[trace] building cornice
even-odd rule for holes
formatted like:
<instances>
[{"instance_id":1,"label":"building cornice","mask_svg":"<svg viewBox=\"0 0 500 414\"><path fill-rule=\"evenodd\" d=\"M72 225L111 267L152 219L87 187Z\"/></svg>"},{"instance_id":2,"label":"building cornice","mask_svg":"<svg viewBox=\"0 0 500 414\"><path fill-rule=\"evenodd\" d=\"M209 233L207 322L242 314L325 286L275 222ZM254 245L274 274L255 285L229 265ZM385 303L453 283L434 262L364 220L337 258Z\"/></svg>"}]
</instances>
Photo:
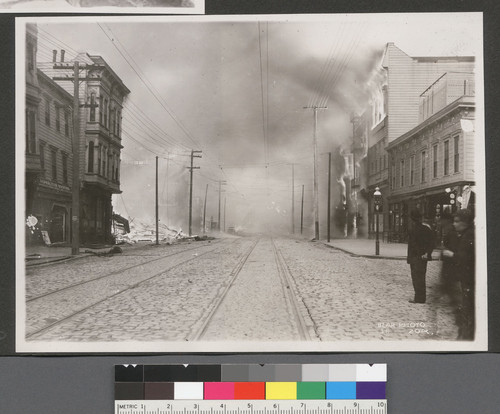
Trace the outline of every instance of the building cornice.
<instances>
[{"instance_id":1,"label":"building cornice","mask_svg":"<svg viewBox=\"0 0 500 414\"><path fill-rule=\"evenodd\" d=\"M392 142L386 147L387 151L391 150L404 142L408 139L417 134L437 121L442 118L459 109L463 107L475 107L475 97L471 96L462 96L446 106L425 120L415 127Z\"/></svg>"}]
</instances>

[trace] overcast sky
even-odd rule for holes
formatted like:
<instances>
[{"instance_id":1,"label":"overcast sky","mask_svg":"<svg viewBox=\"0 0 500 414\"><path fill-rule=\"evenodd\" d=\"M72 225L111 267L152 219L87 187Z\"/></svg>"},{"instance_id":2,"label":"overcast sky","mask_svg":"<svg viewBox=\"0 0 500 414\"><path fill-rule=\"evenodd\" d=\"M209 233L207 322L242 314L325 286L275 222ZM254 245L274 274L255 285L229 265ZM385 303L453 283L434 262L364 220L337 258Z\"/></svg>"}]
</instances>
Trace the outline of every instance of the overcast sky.
<instances>
[{"instance_id":1,"label":"overcast sky","mask_svg":"<svg viewBox=\"0 0 500 414\"><path fill-rule=\"evenodd\" d=\"M186 229L189 150L202 150L202 158L196 158L194 197L202 204L209 183L207 216L218 217L218 180L228 181L222 198L227 198L227 225L246 226L263 220L264 225L286 226L290 222L292 162L295 166L295 193L296 217L300 207L300 190L305 185L306 209L309 213L312 193L312 154L313 112L303 107L318 105L329 107L318 112L319 162L324 169L327 159L326 154L350 139L349 113L363 109L369 99L370 89L367 83L371 74L378 67L386 42L392 42L410 56L443 56L466 55L481 58L481 14L402 14L380 15L352 15L211 17L110 19L37 19L39 30L39 62L50 61L52 49L66 49L69 60L79 51L101 55L131 91L123 112L122 195L114 198L114 210L128 217L148 221L154 218L154 158L160 156L161 221ZM146 162L140 166L128 164L135 161ZM326 185L326 177L321 177L320 187Z\"/></svg>"}]
</instances>

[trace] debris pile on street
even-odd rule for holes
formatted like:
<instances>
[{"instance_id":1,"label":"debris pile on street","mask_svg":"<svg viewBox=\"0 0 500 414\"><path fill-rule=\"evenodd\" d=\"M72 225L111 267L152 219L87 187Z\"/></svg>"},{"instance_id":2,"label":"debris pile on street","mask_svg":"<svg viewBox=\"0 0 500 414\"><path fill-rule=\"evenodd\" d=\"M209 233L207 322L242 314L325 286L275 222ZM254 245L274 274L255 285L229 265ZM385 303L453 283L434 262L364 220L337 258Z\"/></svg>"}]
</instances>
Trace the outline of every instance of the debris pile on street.
<instances>
[{"instance_id":1,"label":"debris pile on street","mask_svg":"<svg viewBox=\"0 0 500 414\"><path fill-rule=\"evenodd\" d=\"M103 252L99 251L95 251L86 249L84 253L92 254L96 256L105 257L109 257L114 255L115 254L119 254L123 253L123 250L119 247L114 245L111 249L107 249L107 250Z\"/></svg>"},{"instance_id":2,"label":"debris pile on street","mask_svg":"<svg viewBox=\"0 0 500 414\"><path fill-rule=\"evenodd\" d=\"M133 221L135 222L130 223L130 233L116 234L116 244L121 244L125 243L132 244L140 242L156 242L156 229L155 224L149 224ZM174 229L164 224L159 223L158 228L158 241L164 244L171 244L182 241L191 240L207 240L208 236L202 236L194 235L190 236L182 231L182 229Z\"/></svg>"}]
</instances>

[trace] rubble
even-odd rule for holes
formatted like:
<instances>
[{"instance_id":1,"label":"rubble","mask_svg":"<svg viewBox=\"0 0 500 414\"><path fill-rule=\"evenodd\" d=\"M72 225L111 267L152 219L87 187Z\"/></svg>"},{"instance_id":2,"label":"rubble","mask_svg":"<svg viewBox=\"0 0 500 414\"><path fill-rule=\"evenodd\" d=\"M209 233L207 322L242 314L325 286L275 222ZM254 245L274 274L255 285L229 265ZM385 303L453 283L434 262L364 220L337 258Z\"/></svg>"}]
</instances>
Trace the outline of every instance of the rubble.
<instances>
[{"instance_id":1,"label":"rubble","mask_svg":"<svg viewBox=\"0 0 500 414\"><path fill-rule=\"evenodd\" d=\"M123 251L120 247L116 246L113 246L112 248L104 252L97 252L90 250L85 250L85 253L87 253L102 257L103 256L107 257L112 256L115 254L119 254L123 253Z\"/></svg>"},{"instance_id":2,"label":"rubble","mask_svg":"<svg viewBox=\"0 0 500 414\"><path fill-rule=\"evenodd\" d=\"M130 232L128 233L115 234L116 244L134 244L140 242L148 242L152 243L156 242L156 227L154 223L150 224L135 221L130 223ZM174 229L162 223L159 223L158 228L158 241L164 244L171 244L179 242L192 240L197 241L212 239L205 235L205 236L194 235L190 236L182 231L182 229Z\"/></svg>"}]
</instances>

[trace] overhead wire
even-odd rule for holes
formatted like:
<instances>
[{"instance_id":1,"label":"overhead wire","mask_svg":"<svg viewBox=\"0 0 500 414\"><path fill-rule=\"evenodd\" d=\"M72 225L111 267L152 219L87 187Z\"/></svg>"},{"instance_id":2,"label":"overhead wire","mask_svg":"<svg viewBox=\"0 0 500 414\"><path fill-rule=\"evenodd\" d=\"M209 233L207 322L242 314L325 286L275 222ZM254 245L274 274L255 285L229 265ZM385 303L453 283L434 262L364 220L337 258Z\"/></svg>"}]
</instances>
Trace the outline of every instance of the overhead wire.
<instances>
[{"instance_id":1,"label":"overhead wire","mask_svg":"<svg viewBox=\"0 0 500 414\"><path fill-rule=\"evenodd\" d=\"M338 50L339 46L343 43L343 36L345 28L345 25L341 25L339 31L338 35L335 36L335 40L332 44L329 51L328 56L326 60L323 65L322 70L318 79L316 82L315 91L314 95L310 99L308 107L319 106L318 101L322 93L322 90L335 63L334 57L338 54Z\"/></svg>"},{"instance_id":2,"label":"overhead wire","mask_svg":"<svg viewBox=\"0 0 500 414\"><path fill-rule=\"evenodd\" d=\"M105 35L111 41L113 45L127 62L159 103L167 112L186 135L191 141L199 147L202 147L189 131L168 106L168 105L164 100L156 89L143 73L139 69L134 68L130 62L131 60L137 67L139 66L128 52L127 50L116 36L108 25L105 25L109 32L113 35L113 39L111 39L103 28L103 27L98 24ZM180 143L174 137L169 137L182 147L188 148L184 144ZM215 167L216 162L205 152L205 157L213 162ZM119 43L124 52L122 53L113 40L116 39L116 42ZM130 58L129 62L124 55L125 54ZM142 76L138 73L138 71L142 73ZM166 133L163 130L162 133Z\"/></svg>"},{"instance_id":3,"label":"overhead wire","mask_svg":"<svg viewBox=\"0 0 500 414\"><path fill-rule=\"evenodd\" d=\"M135 109L126 106L124 109L125 117L123 118L126 131L131 122L139 127L138 122L142 125L138 128L134 134L135 141L138 142L138 134L142 138L150 141L154 141L154 144L162 147L161 143L158 139L162 141L167 145L179 148L189 149L190 148L178 142L161 128L153 121L136 105L132 99L127 100ZM66 59L69 61L75 58L79 54L69 46L42 29L41 30L48 35L41 34L39 38L40 39L38 53L47 63L52 61L53 57L49 51L51 48L64 46L66 52L72 52L74 56L66 55ZM48 73L49 76L54 76L57 72L54 68L44 68L44 72ZM144 128L150 130L154 137L148 134L144 134ZM143 117L150 121L146 123L143 119ZM151 144L146 146L151 150ZM133 117L137 122L132 122ZM137 115L138 111L142 116Z\"/></svg>"},{"instance_id":4,"label":"overhead wire","mask_svg":"<svg viewBox=\"0 0 500 414\"><path fill-rule=\"evenodd\" d=\"M350 46L350 49L346 55L345 55L339 70L333 78L329 86L329 91L334 91L339 81L342 77L352 57L353 51L356 49L358 40L353 40ZM324 97L320 105L325 106L329 99L329 94L324 94Z\"/></svg>"},{"instance_id":5,"label":"overhead wire","mask_svg":"<svg viewBox=\"0 0 500 414\"><path fill-rule=\"evenodd\" d=\"M125 129L123 130L125 137L132 140L143 147L144 149L153 154L157 155L156 147L162 148L163 139L159 133L166 133L154 122L145 122L142 117L143 116L150 121L150 118L136 105L132 99L127 100L135 109L128 107L124 111L128 116L124 117L124 123ZM268 167L281 164L277 163L269 163L268 152L269 102L269 46L268 27L264 34L259 31L260 54L261 74L261 88L263 112L263 130L265 142L265 164L268 172ZM266 35L265 51L266 59L265 68L264 70L263 59L264 54L261 35ZM217 169L227 180L228 178L223 168ZM167 140L167 143L172 145L179 144L175 139L174 142ZM73 50L67 45L63 44L67 52ZM123 58L125 53L130 56L125 48L122 56ZM210 165L209 168L215 168L215 165ZM101 30L106 34L105 30L101 26ZM46 53L45 56L50 57L50 53ZM184 145L180 144L183 148L189 148ZM51 39L47 39L47 42L51 43ZM235 183L231 181L231 186ZM142 116L138 116L140 112ZM107 36L110 41L112 40Z\"/></svg>"},{"instance_id":6,"label":"overhead wire","mask_svg":"<svg viewBox=\"0 0 500 414\"><path fill-rule=\"evenodd\" d=\"M64 47L66 51L72 51L77 56L78 52L70 46L65 43L61 40L57 38L49 32L43 29L44 28L40 25L37 26L38 32L38 37L44 37L47 39L51 39L53 40L48 40L55 45L58 45L59 47L63 46Z\"/></svg>"},{"instance_id":7,"label":"overhead wire","mask_svg":"<svg viewBox=\"0 0 500 414\"><path fill-rule=\"evenodd\" d=\"M362 30L358 30L356 35L351 38L344 53L340 58L335 60L336 64L331 66L328 74L323 83L323 87L318 95L319 102L315 106L321 107L325 106L328 102L330 94L334 91L346 68L352 57L352 55L358 44L362 34ZM332 71L334 67L336 71Z\"/></svg>"},{"instance_id":8,"label":"overhead wire","mask_svg":"<svg viewBox=\"0 0 500 414\"><path fill-rule=\"evenodd\" d=\"M169 107L151 82L147 78L143 72L139 69L137 64L133 58L114 33L109 26L104 23L104 25L113 36L112 39L100 23L97 24L116 49L129 65L153 96L174 121L180 128L191 142L195 144L195 146L201 147L199 143L194 138L192 135ZM117 45L117 42L121 46L121 50ZM116 42L113 40L116 39Z\"/></svg>"},{"instance_id":9,"label":"overhead wire","mask_svg":"<svg viewBox=\"0 0 500 414\"><path fill-rule=\"evenodd\" d=\"M335 53L335 56L331 56L323 81L320 83L320 87L316 96L316 100L317 106L323 106L323 100L325 96L330 92L329 87L330 82L331 84L331 79L335 77L338 72L341 65L341 61L343 61L343 57L346 52L345 47L343 51L339 50L338 53ZM339 38L339 44L343 46L347 43L347 39ZM343 26L346 27L346 25Z\"/></svg>"}]
</instances>

